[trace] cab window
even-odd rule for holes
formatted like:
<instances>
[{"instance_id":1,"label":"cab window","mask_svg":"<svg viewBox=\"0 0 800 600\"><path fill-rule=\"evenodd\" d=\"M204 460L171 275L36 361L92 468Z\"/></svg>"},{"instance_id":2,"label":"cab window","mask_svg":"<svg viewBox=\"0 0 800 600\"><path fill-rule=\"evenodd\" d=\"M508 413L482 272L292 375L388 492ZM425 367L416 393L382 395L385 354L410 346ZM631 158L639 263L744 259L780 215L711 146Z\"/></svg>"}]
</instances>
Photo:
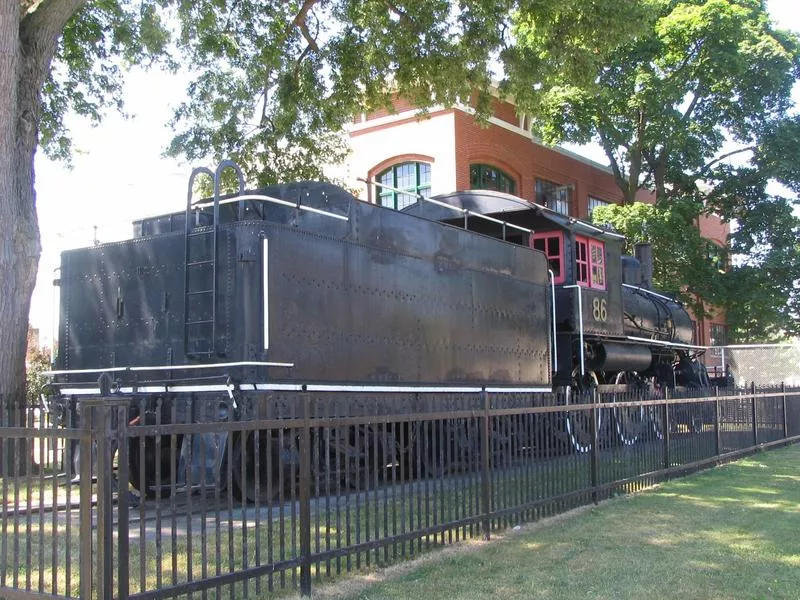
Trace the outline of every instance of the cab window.
<instances>
[{"instance_id":1,"label":"cab window","mask_svg":"<svg viewBox=\"0 0 800 600\"><path fill-rule=\"evenodd\" d=\"M531 247L542 252L546 255L548 263L548 267L553 273L555 285L563 283L565 278L564 271L563 232L543 232L541 233L535 233L531 241Z\"/></svg>"},{"instance_id":2,"label":"cab window","mask_svg":"<svg viewBox=\"0 0 800 600\"><path fill-rule=\"evenodd\" d=\"M576 283L587 287L590 285L589 270L588 247L588 241L584 238L576 238L575 245L576 277Z\"/></svg>"},{"instance_id":3,"label":"cab window","mask_svg":"<svg viewBox=\"0 0 800 600\"><path fill-rule=\"evenodd\" d=\"M590 239L589 244L590 272L591 288L606 289L605 264L605 253L604 244Z\"/></svg>"},{"instance_id":4,"label":"cab window","mask_svg":"<svg viewBox=\"0 0 800 600\"><path fill-rule=\"evenodd\" d=\"M576 277L576 283L583 286L602 290L606 289L605 252L604 243L599 241L578 236L576 236L575 245Z\"/></svg>"}]
</instances>

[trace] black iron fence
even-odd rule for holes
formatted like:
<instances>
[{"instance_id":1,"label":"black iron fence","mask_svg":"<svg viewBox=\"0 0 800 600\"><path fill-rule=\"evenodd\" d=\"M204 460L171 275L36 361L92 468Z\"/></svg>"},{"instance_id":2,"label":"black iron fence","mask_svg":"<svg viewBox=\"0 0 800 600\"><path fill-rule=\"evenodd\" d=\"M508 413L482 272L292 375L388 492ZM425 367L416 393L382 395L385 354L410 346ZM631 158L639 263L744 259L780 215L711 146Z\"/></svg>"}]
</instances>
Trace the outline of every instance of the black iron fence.
<instances>
[{"instance_id":1,"label":"black iron fence","mask_svg":"<svg viewBox=\"0 0 800 600\"><path fill-rule=\"evenodd\" d=\"M760 448L800 440L800 388L752 388L709 393L651 394L622 392L572 394L472 391L281 391L221 396L188 394L156 398L114 397L76 400L43 409L5 409L0 420L2 515L0 519L0 598L68 598L265 597L271 592L293 587L308 595L312 585L354 570L409 558L464 539L491 536L493 532L616 495L642 489L663 479L725 461Z\"/></svg>"}]
</instances>

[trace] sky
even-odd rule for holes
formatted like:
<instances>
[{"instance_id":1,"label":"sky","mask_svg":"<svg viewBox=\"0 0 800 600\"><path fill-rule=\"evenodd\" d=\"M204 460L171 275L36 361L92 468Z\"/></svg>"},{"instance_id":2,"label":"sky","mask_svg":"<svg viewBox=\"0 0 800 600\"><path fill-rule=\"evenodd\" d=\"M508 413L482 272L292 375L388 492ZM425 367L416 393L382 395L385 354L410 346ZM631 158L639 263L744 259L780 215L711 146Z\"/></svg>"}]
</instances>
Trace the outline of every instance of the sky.
<instances>
[{"instance_id":1,"label":"sky","mask_svg":"<svg viewBox=\"0 0 800 600\"><path fill-rule=\"evenodd\" d=\"M165 157L163 153L172 136L168 124L173 111L184 97L187 78L154 70L146 71L136 68L127 75L124 94L128 119L111 112L97 128L77 118L68 122L76 152L71 170L61 163L50 161L40 153L36 157L36 191L42 243L42 256L31 308L31 324L40 330L40 343L50 345L57 317L56 291L52 284L62 250L129 238L132 232L131 221L147 216L182 210L186 204L188 177L193 167L210 165L190 165ZM772 18L780 27L800 32L800 0L769 0L767 5ZM599 147L576 149L589 158L606 163Z\"/></svg>"}]
</instances>

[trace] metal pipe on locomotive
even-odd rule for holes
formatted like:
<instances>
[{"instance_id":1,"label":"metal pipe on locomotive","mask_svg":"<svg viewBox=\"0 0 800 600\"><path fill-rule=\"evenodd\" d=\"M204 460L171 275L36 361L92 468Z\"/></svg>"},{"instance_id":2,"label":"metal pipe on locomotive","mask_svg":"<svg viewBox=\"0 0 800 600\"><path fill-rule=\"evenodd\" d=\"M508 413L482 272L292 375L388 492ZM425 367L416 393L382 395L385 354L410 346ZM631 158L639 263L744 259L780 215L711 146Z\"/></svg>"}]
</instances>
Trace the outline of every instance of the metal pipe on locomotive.
<instances>
[{"instance_id":1,"label":"metal pipe on locomotive","mask_svg":"<svg viewBox=\"0 0 800 600\"><path fill-rule=\"evenodd\" d=\"M521 391L534 395L561 386L570 394L594 386L700 386L707 382L692 345L692 321L679 302L649 289L648 262L622 256L622 236L506 194L476 190L422 199L399 211L364 202L332 184L313 182L282 184L247 193L238 167L226 160L215 171L195 168L190 177L186 211L135 221L133 239L62 253L59 346L51 403L66 405L83 396L110 393L134 397L131 423L214 421L252 410L251 396L276 390L383 391L393 398L426 391L470 390ZM193 473L172 463L149 442L144 453L131 451L132 473L147 472L146 482L132 481L146 495L157 494L162 486L155 473ZM182 445L203 444L203 454L218 470L230 446L236 456L252 452L252 441L242 434L226 444L225 434L184 435ZM291 444L271 436L262 444L271 460L292 460ZM192 203L194 180L201 174L213 178L214 199ZM567 416L562 430L578 452L587 449L578 424ZM237 194L221 196L220 178L225 169L233 169L240 181ZM155 414L166 401L181 397L213 401L174 403L170 414ZM243 485L236 494L251 497Z\"/></svg>"}]
</instances>

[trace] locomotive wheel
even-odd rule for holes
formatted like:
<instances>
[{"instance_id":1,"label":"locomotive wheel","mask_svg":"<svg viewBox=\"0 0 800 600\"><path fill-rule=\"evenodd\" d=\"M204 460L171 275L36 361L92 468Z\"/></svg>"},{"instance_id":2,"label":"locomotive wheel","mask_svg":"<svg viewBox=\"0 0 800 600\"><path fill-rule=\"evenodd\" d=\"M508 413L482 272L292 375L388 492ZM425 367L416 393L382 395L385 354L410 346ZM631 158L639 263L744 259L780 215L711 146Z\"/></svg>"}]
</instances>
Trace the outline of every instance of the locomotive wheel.
<instances>
[{"instance_id":1,"label":"locomotive wheel","mask_svg":"<svg viewBox=\"0 0 800 600\"><path fill-rule=\"evenodd\" d=\"M714 420L714 414L715 406L710 403L703 403L689 407L690 414L688 426L690 431L695 434L702 434L705 430L706 425L713 424Z\"/></svg>"},{"instance_id":2,"label":"locomotive wheel","mask_svg":"<svg viewBox=\"0 0 800 600\"><path fill-rule=\"evenodd\" d=\"M474 461L479 460L480 452L480 439L477 431L470 427L466 421L459 419L449 420L415 423L416 430L413 435L420 457L420 476L428 478L439 478L445 475L461 472L465 469L474 468Z\"/></svg>"},{"instance_id":3,"label":"locomotive wheel","mask_svg":"<svg viewBox=\"0 0 800 600\"><path fill-rule=\"evenodd\" d=\"M570 411L565 414L564 422L567 438L572 449L579 453L587 453L592 450L593 440L591 422L591 415L589 411ZM578 381L577 377L573 378L577 382L566 389L565 400L567 406L572 405L591 404L593 400L593 392L598 385L598 379L595 372L591 371L586 374L583 382ZM598 409L597 417L598 441L602 429L603 411Z\"/></svg>"},{"instance_id":4,"label":"locomotive wheel","mask_svg":"<svg viewBox=\"0 0 800 600\"><path fill-rule=\"evenodd\" d=\"M331 466L321 465L322 470L335 480L331 483L337 483L347 489L369 488L375 485L376 478L383 479L386 461L382 441L382 430L373 425L361 425L361 426L337 428L324 433L324 448L322 456L327 452Z\"/></svg>"},{"instance_id":5,"label":"locomotive wheel","mask_svg":"<svg viewBox=\"0 0 800 600\"><path fill-rule=\"evenodd\" d=\"M386 471L386 479L392 478L398 480L412 478L415 467L414 458L416 441L415 430L407 423L396 423L387 425L385 436L379 439Z\"/></svg>"},{"instance_id":6,"label":"locomotive wheel","mask_svg":"<svg viewBox=\"0 0 800 600\"><path fill-rule=\"evenodd\" d=\"M617 438L620 444L627 446L635 444L641 436L646 418L644 407L615 407L613 410L614 422ZM621 372L616 375L615 384L619 385L626 384L638 384L640 379L635 373ZM620 397L615 393L612 398L613 402L629 400L624 396Z\"/></svg>"},{"instance_id":7,"label":"locomotive wheel","mask_svg":"<svg viewBox=\"0 0 800 600\"><path fill-rule=\"evenodd\" d=\"M232 469L233 494L238 500L253 503L267 503L279 498L284 490L282 485L281 472L283 471L284 479L291 470L291 465L285 465L280 469L280 453L278 447L278 436L268 431L243 432L233 439L233 449L227 467ZM256 456L256 437L258 441L258 456Z\"/></svg>"},{"instance_id":8,"label":"locomotive wheel","mask_svg":"<svg viewBox=\"0 0 800 600\"><path fill-rule=\"evenodd\" d=\"M663 407L656 405L646 407L645 413L649 429L656 440L663 440L664 436ZM662 388L656 383L650 383L649 388L650 391L648 399L653 400L657 400L663 398Z\"/></svg>"},{"instance_id":9,"label":"locomotive wheel","mask_svg":"<svg viewBox=\"0 0 800 600\"><path fill-rule=\"evenodd\" d=\"M171 440L169 435L161 436L159 451L155 436L144 437L144 456L142 461L141 438L133 437L129 439L128 448L129 482L144 498L151 499L158 497L163 498L170 496L173 470L177 471L177 461L179 457L183 436L177 436L176 444L175 463L172 459ZM160 473L157 473L157 467L160 463ZM156 476L160 474L160 480Z\"/></svg>"}]
</instances>

